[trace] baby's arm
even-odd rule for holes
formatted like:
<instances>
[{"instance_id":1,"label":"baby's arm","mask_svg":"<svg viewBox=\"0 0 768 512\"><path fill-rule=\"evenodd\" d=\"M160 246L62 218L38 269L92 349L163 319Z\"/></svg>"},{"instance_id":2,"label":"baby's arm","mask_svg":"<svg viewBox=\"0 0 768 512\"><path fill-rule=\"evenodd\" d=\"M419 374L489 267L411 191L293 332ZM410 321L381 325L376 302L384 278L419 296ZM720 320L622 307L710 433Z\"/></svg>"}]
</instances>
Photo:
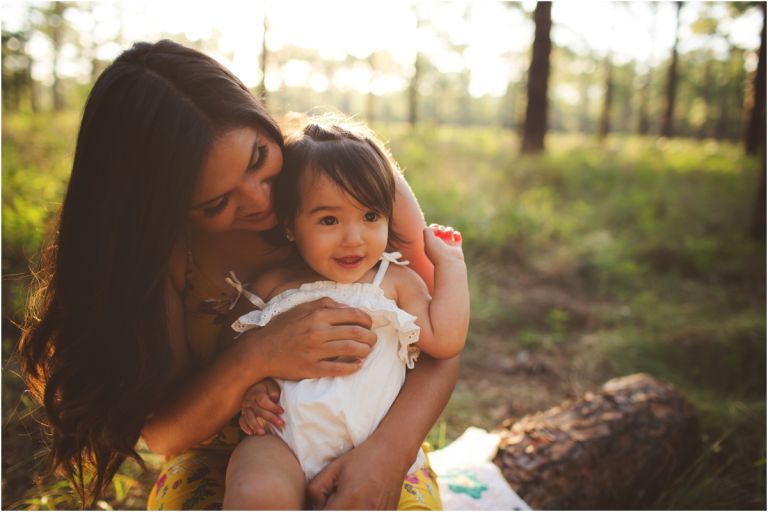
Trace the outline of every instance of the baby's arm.
<instances>
[{"instance_id":1,"label":"baby's arm","mask_svg":"<svg viewBox=\"0 0 768 512\"><path fill-rule=\"evenodd\" d=\"M431 298L423 281L412 271L397 272L396 289L398 306L417 317L417 323L421 330L418 346L430 356L442 359L454 357L461 352L465 343L469 320L469 296L467 271L461 246L461 237L452 228L434 227L424 229L425 251L435 267L434 278L434 292ZM436 236L436 230L440 237Z\"/></svg>"}]
</instances>

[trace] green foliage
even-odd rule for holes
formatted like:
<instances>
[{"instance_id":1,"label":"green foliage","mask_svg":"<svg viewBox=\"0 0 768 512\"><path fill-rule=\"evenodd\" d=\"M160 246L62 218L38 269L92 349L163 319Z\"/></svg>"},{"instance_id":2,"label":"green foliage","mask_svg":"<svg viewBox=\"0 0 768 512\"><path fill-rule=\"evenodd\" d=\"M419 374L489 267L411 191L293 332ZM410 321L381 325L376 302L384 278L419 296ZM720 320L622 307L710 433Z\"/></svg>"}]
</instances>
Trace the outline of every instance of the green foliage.
<instances>
[{"instance_id":1,"label":"green foliage","mask_svg":"<svg viewBox=\"0 0 768 512\"><path fill-rule=\"evenodd\" d=\"M9 257L22 260L35 254L45 234L49 220L60 204L66 182L70 172L78 118L76 113L59 116L6 115L3 119L2 163L3 198L2 203L2 239L4 247L4 259Z\"/></svg>"}]
</instances>

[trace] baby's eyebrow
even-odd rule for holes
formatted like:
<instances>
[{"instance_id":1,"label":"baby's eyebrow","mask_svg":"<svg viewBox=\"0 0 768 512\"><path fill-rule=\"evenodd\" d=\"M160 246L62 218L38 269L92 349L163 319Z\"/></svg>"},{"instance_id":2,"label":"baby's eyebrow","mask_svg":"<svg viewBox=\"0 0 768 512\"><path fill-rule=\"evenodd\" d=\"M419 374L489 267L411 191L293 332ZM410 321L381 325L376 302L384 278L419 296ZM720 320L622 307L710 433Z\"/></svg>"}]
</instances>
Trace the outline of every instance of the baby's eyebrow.
<instances>
[{"instance_id":1,"label":"baby's eyebrow","mask_svg":"<svg viewBox=\"0 0 768 512\"><path fill-rule=\"evenodd\" d=\"M309 212L310 215L321 211L336 211L340 209L341 208L337 206L321 205L311 209Z\"/></svg>"}]
</instances>

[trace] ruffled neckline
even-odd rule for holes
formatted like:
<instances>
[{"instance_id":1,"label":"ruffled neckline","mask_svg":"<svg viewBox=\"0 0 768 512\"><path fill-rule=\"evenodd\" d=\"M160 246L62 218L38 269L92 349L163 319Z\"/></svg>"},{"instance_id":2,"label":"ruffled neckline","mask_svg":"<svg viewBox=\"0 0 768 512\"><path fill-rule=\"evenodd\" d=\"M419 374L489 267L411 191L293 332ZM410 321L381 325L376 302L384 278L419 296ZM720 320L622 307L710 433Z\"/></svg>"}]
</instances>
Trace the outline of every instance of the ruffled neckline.
<instances>
[{"instance_id":1,"label":"ruffled neckline","mask_svg":"<svg viewBox=\"0 0 768 512\"><path fill-rule=\"evenodd\" d=\"M265 308L274 303L282 301L287 297L300 292L312 292L320 290L326 291L328 290L341 291L343 290L348 292L360 293L364 292L368 293L373 290L387 300L395 302L385 295L382 288L372 283L365 282L347 283L340 283L328 280L321 280L302 284L298 287L288 289L281 292L274 296L266 302Z\"/></svg>"}]
</instances>

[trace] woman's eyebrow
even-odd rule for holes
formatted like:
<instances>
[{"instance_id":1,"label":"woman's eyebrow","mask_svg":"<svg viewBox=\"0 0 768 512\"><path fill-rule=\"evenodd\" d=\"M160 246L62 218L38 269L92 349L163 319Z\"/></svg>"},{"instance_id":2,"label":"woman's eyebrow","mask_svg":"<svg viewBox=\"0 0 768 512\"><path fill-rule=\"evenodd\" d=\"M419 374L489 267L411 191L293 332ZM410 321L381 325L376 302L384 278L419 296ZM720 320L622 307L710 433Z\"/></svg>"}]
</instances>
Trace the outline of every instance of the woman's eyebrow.
<instances>
[{"instance_id":1,"label":"woman's eyebrow","mask_svg":"<svg viewBox=\"0 0 768 512\"><path fill-rule=\"evenodd\" d=\"M198 209L203 208L207 205L214 202L219 200L230 193L234 188L223 193L192 206L191 209ZM260 140L258 136L254 140L251 151L251 154L244 170L243 169L243 173L247 172L251 165L254 160L254 157L260 146Z\"/></svg>"}]
</instances>

